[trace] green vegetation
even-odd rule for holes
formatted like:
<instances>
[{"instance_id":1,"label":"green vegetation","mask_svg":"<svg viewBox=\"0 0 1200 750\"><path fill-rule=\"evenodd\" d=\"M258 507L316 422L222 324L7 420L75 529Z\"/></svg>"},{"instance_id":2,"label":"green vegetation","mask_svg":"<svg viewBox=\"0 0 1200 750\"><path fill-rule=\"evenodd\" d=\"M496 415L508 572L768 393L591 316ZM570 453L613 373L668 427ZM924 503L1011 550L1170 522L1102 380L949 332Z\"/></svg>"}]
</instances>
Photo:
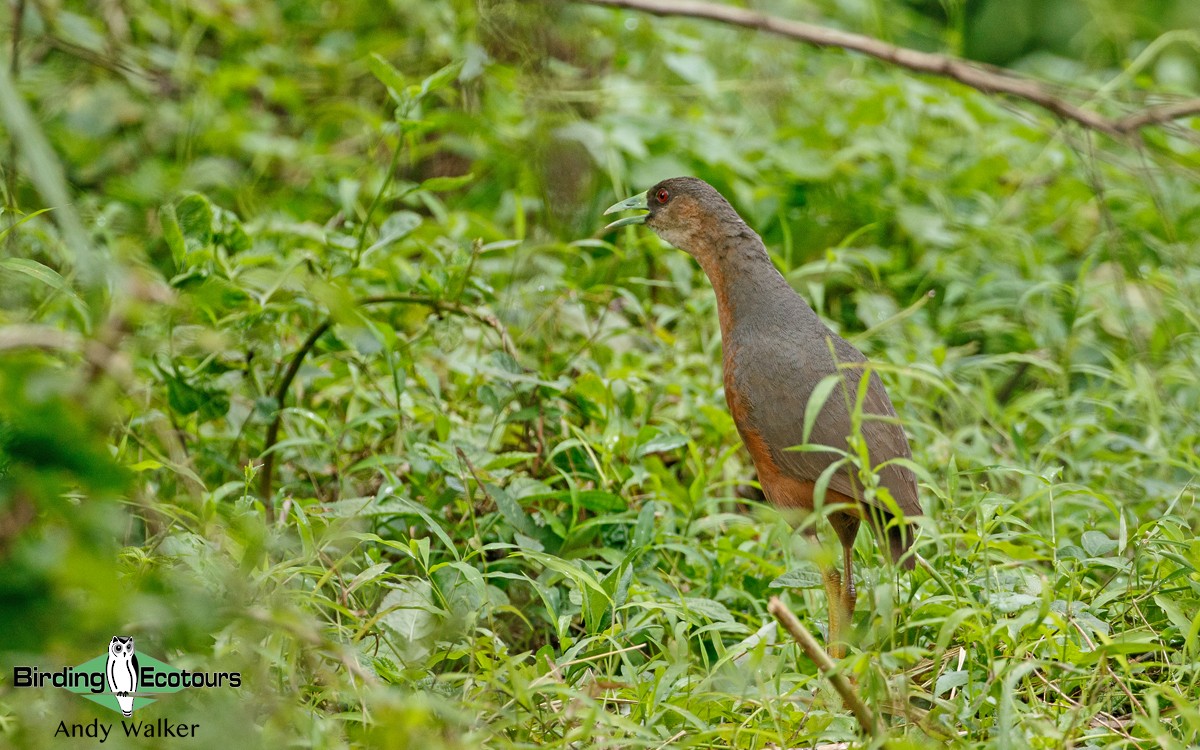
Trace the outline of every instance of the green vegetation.
<instances>
[{"instance_id":1,"label":"green vegetation","mask_svg":"<svg viewBox=\"0 0 1200 750\"><path fill-rule=\"evenodd\" d=\"M33 116L26 123L4 90L4 208L0 239L0 647L0 734L6 747L62 747L56 724L121 718L63 690L14 689L10 666L83 664L119 633L177 669L242 672L242 688L170 695L134 716L198 724L203 747L804 747L859 738L854 717L765 609L777 594L817 633L827 609L814 561L829 553L760 501L723 400L713 293L692 260L639 228L600 237L603 207L668 175L695 174L717 186L762 235L794 287L877 363L912 441L927 512L917 549L937 573L896 571L864 532L856 549L860 596L852 653L840 666L887 727L890 747L1189 747L1200 743L1200 507L1200 163L1196 117L1118 141L1057 122L1041 110L854 56L712 24L573 5L510 2L13 3L23 9L13 83ZM1195 96L1200 67L1194 30L1147 46L1188 14L1187 3L1148 2L1139 24L1120 22L1133 11L1100 1L1073 5L1095 16L1068 48L1021 58L1021 69L1102 94L1089 105L1111 115L1136 109L1149 91ZM989 28L970 3L820 2L772 10L925 48L970 52L963 35Z\"/></svg>"}]
</instances>

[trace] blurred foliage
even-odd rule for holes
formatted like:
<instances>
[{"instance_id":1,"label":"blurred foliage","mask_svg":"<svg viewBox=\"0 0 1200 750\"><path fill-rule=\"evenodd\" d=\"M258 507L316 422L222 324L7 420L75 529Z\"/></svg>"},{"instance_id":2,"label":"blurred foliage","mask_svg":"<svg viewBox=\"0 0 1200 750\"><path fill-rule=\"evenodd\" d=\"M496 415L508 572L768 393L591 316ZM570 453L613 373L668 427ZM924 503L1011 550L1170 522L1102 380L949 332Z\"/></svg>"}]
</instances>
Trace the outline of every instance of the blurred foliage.
<instances>
[{"instance_id":1,"label":"blurred foliage","mask_svg":"<svg viewBox=\"0 0 1200 750\"><path fill-rule=\"evenodd\" d=\"M1132 3L1109 0L907 0L907 5L920 12L917 17L933 24L932 31L921 21L912 22L910 30L928 33L938 47L946 42L966 57L999 65L1011 65L1031 56L1062 64L1075 60L1094 68L1124 66L1153 42L1184 42L1155 59L1157 86L1195 90L1197 82L1197 31L1200 27L1200 6L1188 0L1148 0Z\"/></svg>"},{"instance_id":2,"label":"blurred foliage","mask_svg":"<svg viewBox=\"0 0 1200 750\"><path fill-rule=\"evenodd\" d=\"M893 746L1191 746L1199 742L1200 549L1195 480L1200 464L1200 199L1197 119L1154 128L1124 143L1060 125L1039 111L855 57L705 23L548 2L21 2L14 80L36 119L36 132L6 132L0 275L0 620L9 634L0 684L0 730L11 747L55 747L54 721L91 722L98 710L64 691L13 689L9 666L80 664L118 632L177 668L243 671L242 689L178 694L137 714L201 724L200 740L233 746L794 747L855 738L854 721L765 611L778 594L819 630L826 606L814 564L828 553L759 501L722 398L714 298L692 260L642 230L601 237L602 208L669 175L694 174L714 183L765 238L783 272L821 314L878 362L914 445L927 510L918 549L939 574L893 570L865 533L856 548L861 596L847 671L888 726ZM1158 92L1197 96L1195 3L822 1L758 6L908 44L1008 63L1100 94L1093 106L1124 112ZM76 204L39 213L56 170L30 172L39 138L56 153ZM79 248L59 231L73 210L88 232Z\"/></svg>"}]
</instances>

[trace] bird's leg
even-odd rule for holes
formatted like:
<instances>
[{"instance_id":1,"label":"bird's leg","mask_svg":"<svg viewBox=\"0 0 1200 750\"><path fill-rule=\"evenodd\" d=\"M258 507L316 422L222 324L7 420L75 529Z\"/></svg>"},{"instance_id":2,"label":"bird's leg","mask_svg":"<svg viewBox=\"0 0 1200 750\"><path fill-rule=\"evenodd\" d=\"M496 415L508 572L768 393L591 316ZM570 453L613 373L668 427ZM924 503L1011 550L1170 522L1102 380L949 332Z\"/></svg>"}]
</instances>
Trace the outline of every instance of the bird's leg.
<instances>
[{"instance_id":1,"label":"bird's leg","mask_svg":"<svg viewBox=\"0 0 1200 750\"><path fill-rule=\"evenodd\" d=\"M839 575L832 565L830 569L831 575L826 576L826 587L831 618L830 639L830 654L835 658L842 658L845 654L845 635L852 624L852 619L857 597L853 576L853 546L861 521L856 515L841 511L830 513L829 520L838 537L843 549L843 574ZM835 634L833 624L836 616L838 626ZM831 583L836 583L835 589Z\"/></svg>"},{"instance_id":2,"label":"bird's leg","mask_svg":"<svg viewBox=\"0 0 1200 750\"><path fill-rule=\"evenodd\" d=\"M829 623L827 639L828 650L832 658L841 660L845 655L845 644L843 638L846 619L843 603L843 589L841 576L835 567L831 566L823 569L822 574L827 598L829 613Z\"/></svg>"},{"instance_id":3,"label":"bird's leg","mask_svg":"<svg viewBox=\"0 0 1200 750\"><path fill-rule=\"evenodd\" d=\"M843 588L841 600L841 604L847 619L847 623L851 622L857 599L857 594L853 574L853 546L844 546L843 551L843 574L842 578Z\"/></svg>"}]
</instances>

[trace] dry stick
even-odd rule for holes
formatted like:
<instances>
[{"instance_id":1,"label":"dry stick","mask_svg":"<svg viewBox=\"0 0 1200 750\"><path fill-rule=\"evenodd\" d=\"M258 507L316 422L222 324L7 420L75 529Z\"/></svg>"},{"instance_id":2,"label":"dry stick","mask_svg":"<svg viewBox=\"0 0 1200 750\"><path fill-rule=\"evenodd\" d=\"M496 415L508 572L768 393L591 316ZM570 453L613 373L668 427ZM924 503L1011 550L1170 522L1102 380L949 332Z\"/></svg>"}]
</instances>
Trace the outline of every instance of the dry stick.
<instances>
[{"instance_id":1,"label":"dry stick","mask_svg":"<svg viewBox=\"0 0 1200 750\"><path fill-rule=\"evenodd\" d=\"M312 331L294 355L287 369L275 389L276 412L265 436L263 449L264 461L260 476L259 494L264 506L267 523L274 522L274 508L272 496L275 453L271 450L277 443L281 426L285 399L303 361L319 339L333 324L332 318L327 318ZM494 329L500 337L504 350L515 358L515 349L505 327L495 316L481 312L455 301L426 296L398 294L367 297L357 301L358 307L379 304L415 304L424 305L440 312L450 313L473 319Z\"/></svg>"},{"instance_id":2,"label":"dry stick","mask_svg":"<svg viewBox=\"0 0 1200 750\"><path fill-rule=\"evenodd\" d=\"M1115 119L1082 108L1057 96L1044 83L997 68L967 61L959 58L900 47L867 36L777 17L741 8L696 0L576 0L590 4L636 10L662 16L680 16L706 19L771 33L820 47L836 47L856 52L918 72L949 78L985 93L1007 94L1030 102L1087 128L1113 136L1129 135L1145 127L1200 114L1200 99L1191 99L1149 108Z\"/></svg>"},{"instance_id":3,"label":"dry stick","mask_svg":"<svg viewBox=\"0 0 1200 750\"><path fill-rule=\"evenodd\" d=\"M820 646L812 635L778 597L771 597L767 609L793 637L799 644L811 660L817 665L823 676L827 678L854 715L865 734L873 739L882 737L883 731L875 716L863 702L845 677L835 671L836 666L828 655Z\"/></svg>"}]
</instances>

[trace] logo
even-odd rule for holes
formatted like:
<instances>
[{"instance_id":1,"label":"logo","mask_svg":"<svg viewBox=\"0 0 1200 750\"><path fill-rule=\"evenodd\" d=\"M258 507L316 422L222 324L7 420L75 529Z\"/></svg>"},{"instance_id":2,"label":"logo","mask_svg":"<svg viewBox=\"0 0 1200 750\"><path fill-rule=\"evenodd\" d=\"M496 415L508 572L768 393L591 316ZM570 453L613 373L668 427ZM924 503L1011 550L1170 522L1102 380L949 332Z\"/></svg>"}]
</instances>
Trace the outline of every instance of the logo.
<instances>
[{"instance_id":1,"label":"logo","mask_svg":"<svg viewBox=\"0 0 1200 750\"><path fill-rule=\"evenodd\" d=\"M106 652L77 666L48 671L35 666L14 666L11 684L14 688L62 688L119 713L126 719L132 717L133 713L168 695L185 689L238 688L241 684L240 672L208 672L180 670L148 655L136 653L133 636L113 636ZM153 723L121 720L121 726L127 737L194 737L199 724L172 724L169 720L161 718ZM99 738L103 742L113 727L94 719L90 724L68 724L61 720L54 736L86 737Z\"/></svg>"}]
</instances>

